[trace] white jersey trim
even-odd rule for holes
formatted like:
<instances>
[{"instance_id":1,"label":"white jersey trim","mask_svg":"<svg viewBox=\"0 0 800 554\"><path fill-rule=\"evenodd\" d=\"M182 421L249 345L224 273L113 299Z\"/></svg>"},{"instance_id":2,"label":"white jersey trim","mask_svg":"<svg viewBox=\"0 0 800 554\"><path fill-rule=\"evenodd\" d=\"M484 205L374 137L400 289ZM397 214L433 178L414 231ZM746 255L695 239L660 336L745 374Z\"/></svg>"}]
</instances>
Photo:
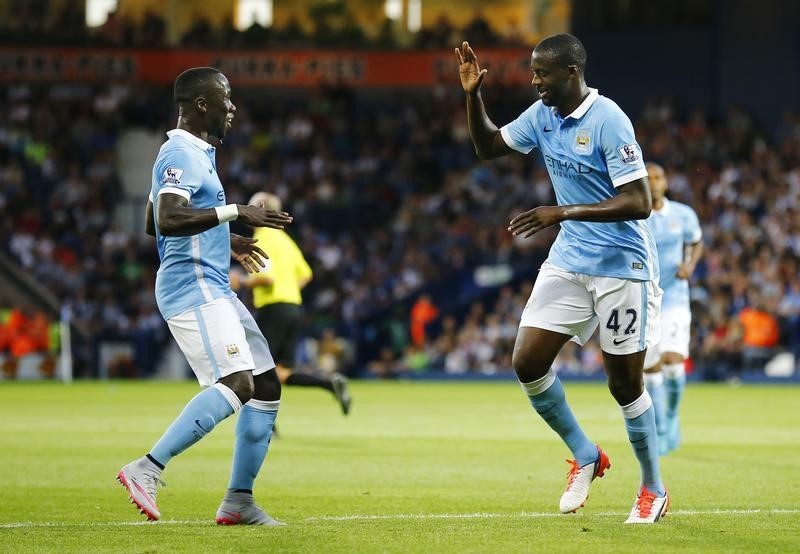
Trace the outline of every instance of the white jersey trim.
<instances>
[{"instance_id":1,"label":"white jersey trim","mask_svg":"<svg viewBox=\"0 0 800 554\"><path fill-rule=\"evenodd\" d=\"M635 180L648 176L647 168L641 168L631 173L627 173L621 176L612 179L612 183L615 188L619 187Z\"/></svg>"},{"instance_id":2,"label":"white jersey trim","mask_svg":"<svg viewBox=\"0 0 800 554\"><path fill-rule=\"evenodd\" d=\"M516 144L511 137L507 129L509 123L500 129L500 132L503 139L507 146L518 152L522 154L529 154L533 149L533 147L528 148L522 147Z\"/></svg>"},{"instance_id":3,"label":"white jersey trim","mask_svg":"<svg viewBox=\"0 0 800 554\"><path fill-rule=\"evenodd\" d=\"M176 187L164 187L159 189L158 193L159 197L162 194L176 194L190 201L191 197L189 192L183 189Z\"/></svg>"},{"instance_id":4,"label":"white jersey trim","mask_svg":"<svg viewBox=\"0 0 800 554\"><path fill-rule=\"evenodd\" d=\"M206 302L210 302L214 300L214 298L207 284L201 267L199 263L200 257L200 242L199 235L193 235L191 239L192 257L194 261L194 269L198 284L201 291Z\"/></svg>"}]
</instances>

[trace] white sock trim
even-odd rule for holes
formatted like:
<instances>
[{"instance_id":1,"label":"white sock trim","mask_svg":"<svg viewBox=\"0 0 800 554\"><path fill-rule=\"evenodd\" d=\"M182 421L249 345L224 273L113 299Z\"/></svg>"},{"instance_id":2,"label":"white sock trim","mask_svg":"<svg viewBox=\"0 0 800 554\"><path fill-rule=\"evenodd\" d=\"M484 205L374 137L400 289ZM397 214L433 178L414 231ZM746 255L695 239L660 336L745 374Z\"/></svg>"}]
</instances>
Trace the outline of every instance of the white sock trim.
<instances>
[{"instance_id":1,"label":"white sock trim","mask_svg":"<svg viewBox=\"0 0 800 554\"><path fill-rule=\"evenodd\" d=\"M664 382L664 375L662 371L654 373L644 373L644 383L647 388L656 388L662 386Z\"/></svg>"},{"instance_id":2,"label":"white sock trim","mask_svg":"<svg viewBox=\"0 0 800 554\"><path fill-rule=\"evenodd\" d=\"M652 400L647 390L645 389L640 397L632 403L621 407L624 419L633 419L639 416L652 406Z\"/></svg>"},{"instance_id":3,"label":"white sock trim","mask_svg":"<svg viewBox=\"0 0 800 554\"><path fill-rule=\"evenodd\" d=\"M681 377L685 375L685 365L682 361L681 363L666 364L662 364L662 368L664 375L668 378L672 379L676 379Z\"/></svg>"},{"instance_id":4,"label":"white sock trim","mask_svg":"<svg viewBox=\"0 0 800 554\"><path fill-rule=\"evenodd\" d=\"M230 388L223 384L218 382L213 385L213 387L220 391L224 397L233 409L235 413L239 411L242 407L241 402L236 394Z\"/></svg>"},{"instance_id":5,"label":"white sock trim","mask_svg":"<svg viewBox=\"0 0 800 554\"><path fill-rule=\"evenodd\" d=\"M548 390L554 383L557 378L556 373L550 368L545 376L541 378L528 383L519 383L528 396L536 396Z\"/></svg>"},{"instance_id":6,"label":"white sock trim","mask_svg":"<svg viewBox=\"0 0 800 554\"><path fill-rule=\"evenodd\" d=\"M278 411L280 404L280 400L268 401L263 400L251 399L245 405L249 406L254 409L267 412L274 411Z\"/></svg>"}]
</instances>

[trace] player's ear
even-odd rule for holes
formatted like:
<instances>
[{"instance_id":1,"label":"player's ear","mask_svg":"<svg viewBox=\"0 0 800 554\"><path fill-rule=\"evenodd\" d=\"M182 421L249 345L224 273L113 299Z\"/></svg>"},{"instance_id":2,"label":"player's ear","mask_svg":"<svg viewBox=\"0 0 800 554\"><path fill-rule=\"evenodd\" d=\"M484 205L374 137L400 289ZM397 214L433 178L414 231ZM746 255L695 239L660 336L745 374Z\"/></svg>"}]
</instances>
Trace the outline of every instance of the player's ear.
<instances>
[{"instance_id":1,"label":"player's ear","mask_svg":"<svg viewBox=\"0 0 800 554\"><path fill-rule=\"evenodd\" d=\"M578 69L577 65L568 65L567 67L568 73L569 71L570 76L577 76L578 74Z\"/></svg>"},{"instance_id":2,"label":"player's ear","mask_svg":"<svg viewBox=\"0 0 800 554\"><path fill-rule=\"evenodd\" d=\"M198 112L203 113L207 111L208 107L208 103L204 96L199 96L194 100L194 105Z\"/></svg>"}]
</instances>

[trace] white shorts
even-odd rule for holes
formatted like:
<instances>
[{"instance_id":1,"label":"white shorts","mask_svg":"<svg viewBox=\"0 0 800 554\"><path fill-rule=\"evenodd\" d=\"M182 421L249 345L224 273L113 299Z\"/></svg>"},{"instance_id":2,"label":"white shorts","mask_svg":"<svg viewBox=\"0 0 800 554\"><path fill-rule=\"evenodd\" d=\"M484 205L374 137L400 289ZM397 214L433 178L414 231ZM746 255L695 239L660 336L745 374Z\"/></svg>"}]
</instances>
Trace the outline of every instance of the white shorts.
<instances>
[{"instance_id":1,"label":"white shorts","mask_svg":"<svg viewBox=\"0 0 800 554\"><path fill-rule=\"evenodd\" d=\"M662 311L661 324L661 341L647 352L644 368L654 367L664 352L672 352L680 354L684 358L688 358L691 335L691 312L688 306L683 307L671 307Z\"/></svg>"},{"instance_id":2,"label":"white shorts","mask_svg":"<svg viewBox=\"0 0 800 554\"><path fill-rule=\"evenodd\" d=\"M659 315L662 291L654 281L640 281L573 273L556 267L546 261L541 267L530 297L521 317L520 327L535 327L572 336L572 340L582 345L590 338L598 324L601 350L610 354L625 355L642 351L656 343L660 335L660 320Z\"/></svg>"},{"instance_id":3,"label":"white shorts","mask_svg":"<svg viewBox=\"0 0 800 554\"><path fill-rule=\"evenodd\" d=\"M240 371L251 370L255 376L273 369L275 365L267 342L250 313L237 297L217 299L173 317L167 321L171 332L202 386L211 386L221 378Z\"/></svg>"}]
</instances>

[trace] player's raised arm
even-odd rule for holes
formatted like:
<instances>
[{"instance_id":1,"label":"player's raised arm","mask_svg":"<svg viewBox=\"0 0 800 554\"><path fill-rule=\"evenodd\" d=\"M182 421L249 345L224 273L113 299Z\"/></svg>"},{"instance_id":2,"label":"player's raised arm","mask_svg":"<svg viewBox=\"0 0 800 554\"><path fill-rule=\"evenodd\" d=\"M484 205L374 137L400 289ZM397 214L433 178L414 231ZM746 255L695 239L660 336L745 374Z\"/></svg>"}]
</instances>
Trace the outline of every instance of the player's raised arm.
<instances>
[{"instance_id":1,"label":"player's raised arm","mask_svg":"<svg viewBox=\"0 0 800 554\"><path fill-rule=\"evenodd\" d=\"M190 208L188 200L179 194L164 193L159 195L156 213L159 231L165 236L188 236L200 233L223 223L236 220L253 227L268 227L281 229L293 219L285 212L277 212L254 206L235 204L212 208Z\"/></svg>"},{"instance_id":2,"label":"player's raised arm","mask_svg":"<svg viewBox=\"0 0 800 554\"><path fill-rule=\"evenodd\" d=\"M478 156L484 159L490 159L509 154L513 151L504 141L498 128L488 117L480 93L480 88L488 70L480 68L475 53L465 40L460 47L455 49L459 66L460 79L466 96L467 114L469 131Z\"/></svg>"}]
</instances>

